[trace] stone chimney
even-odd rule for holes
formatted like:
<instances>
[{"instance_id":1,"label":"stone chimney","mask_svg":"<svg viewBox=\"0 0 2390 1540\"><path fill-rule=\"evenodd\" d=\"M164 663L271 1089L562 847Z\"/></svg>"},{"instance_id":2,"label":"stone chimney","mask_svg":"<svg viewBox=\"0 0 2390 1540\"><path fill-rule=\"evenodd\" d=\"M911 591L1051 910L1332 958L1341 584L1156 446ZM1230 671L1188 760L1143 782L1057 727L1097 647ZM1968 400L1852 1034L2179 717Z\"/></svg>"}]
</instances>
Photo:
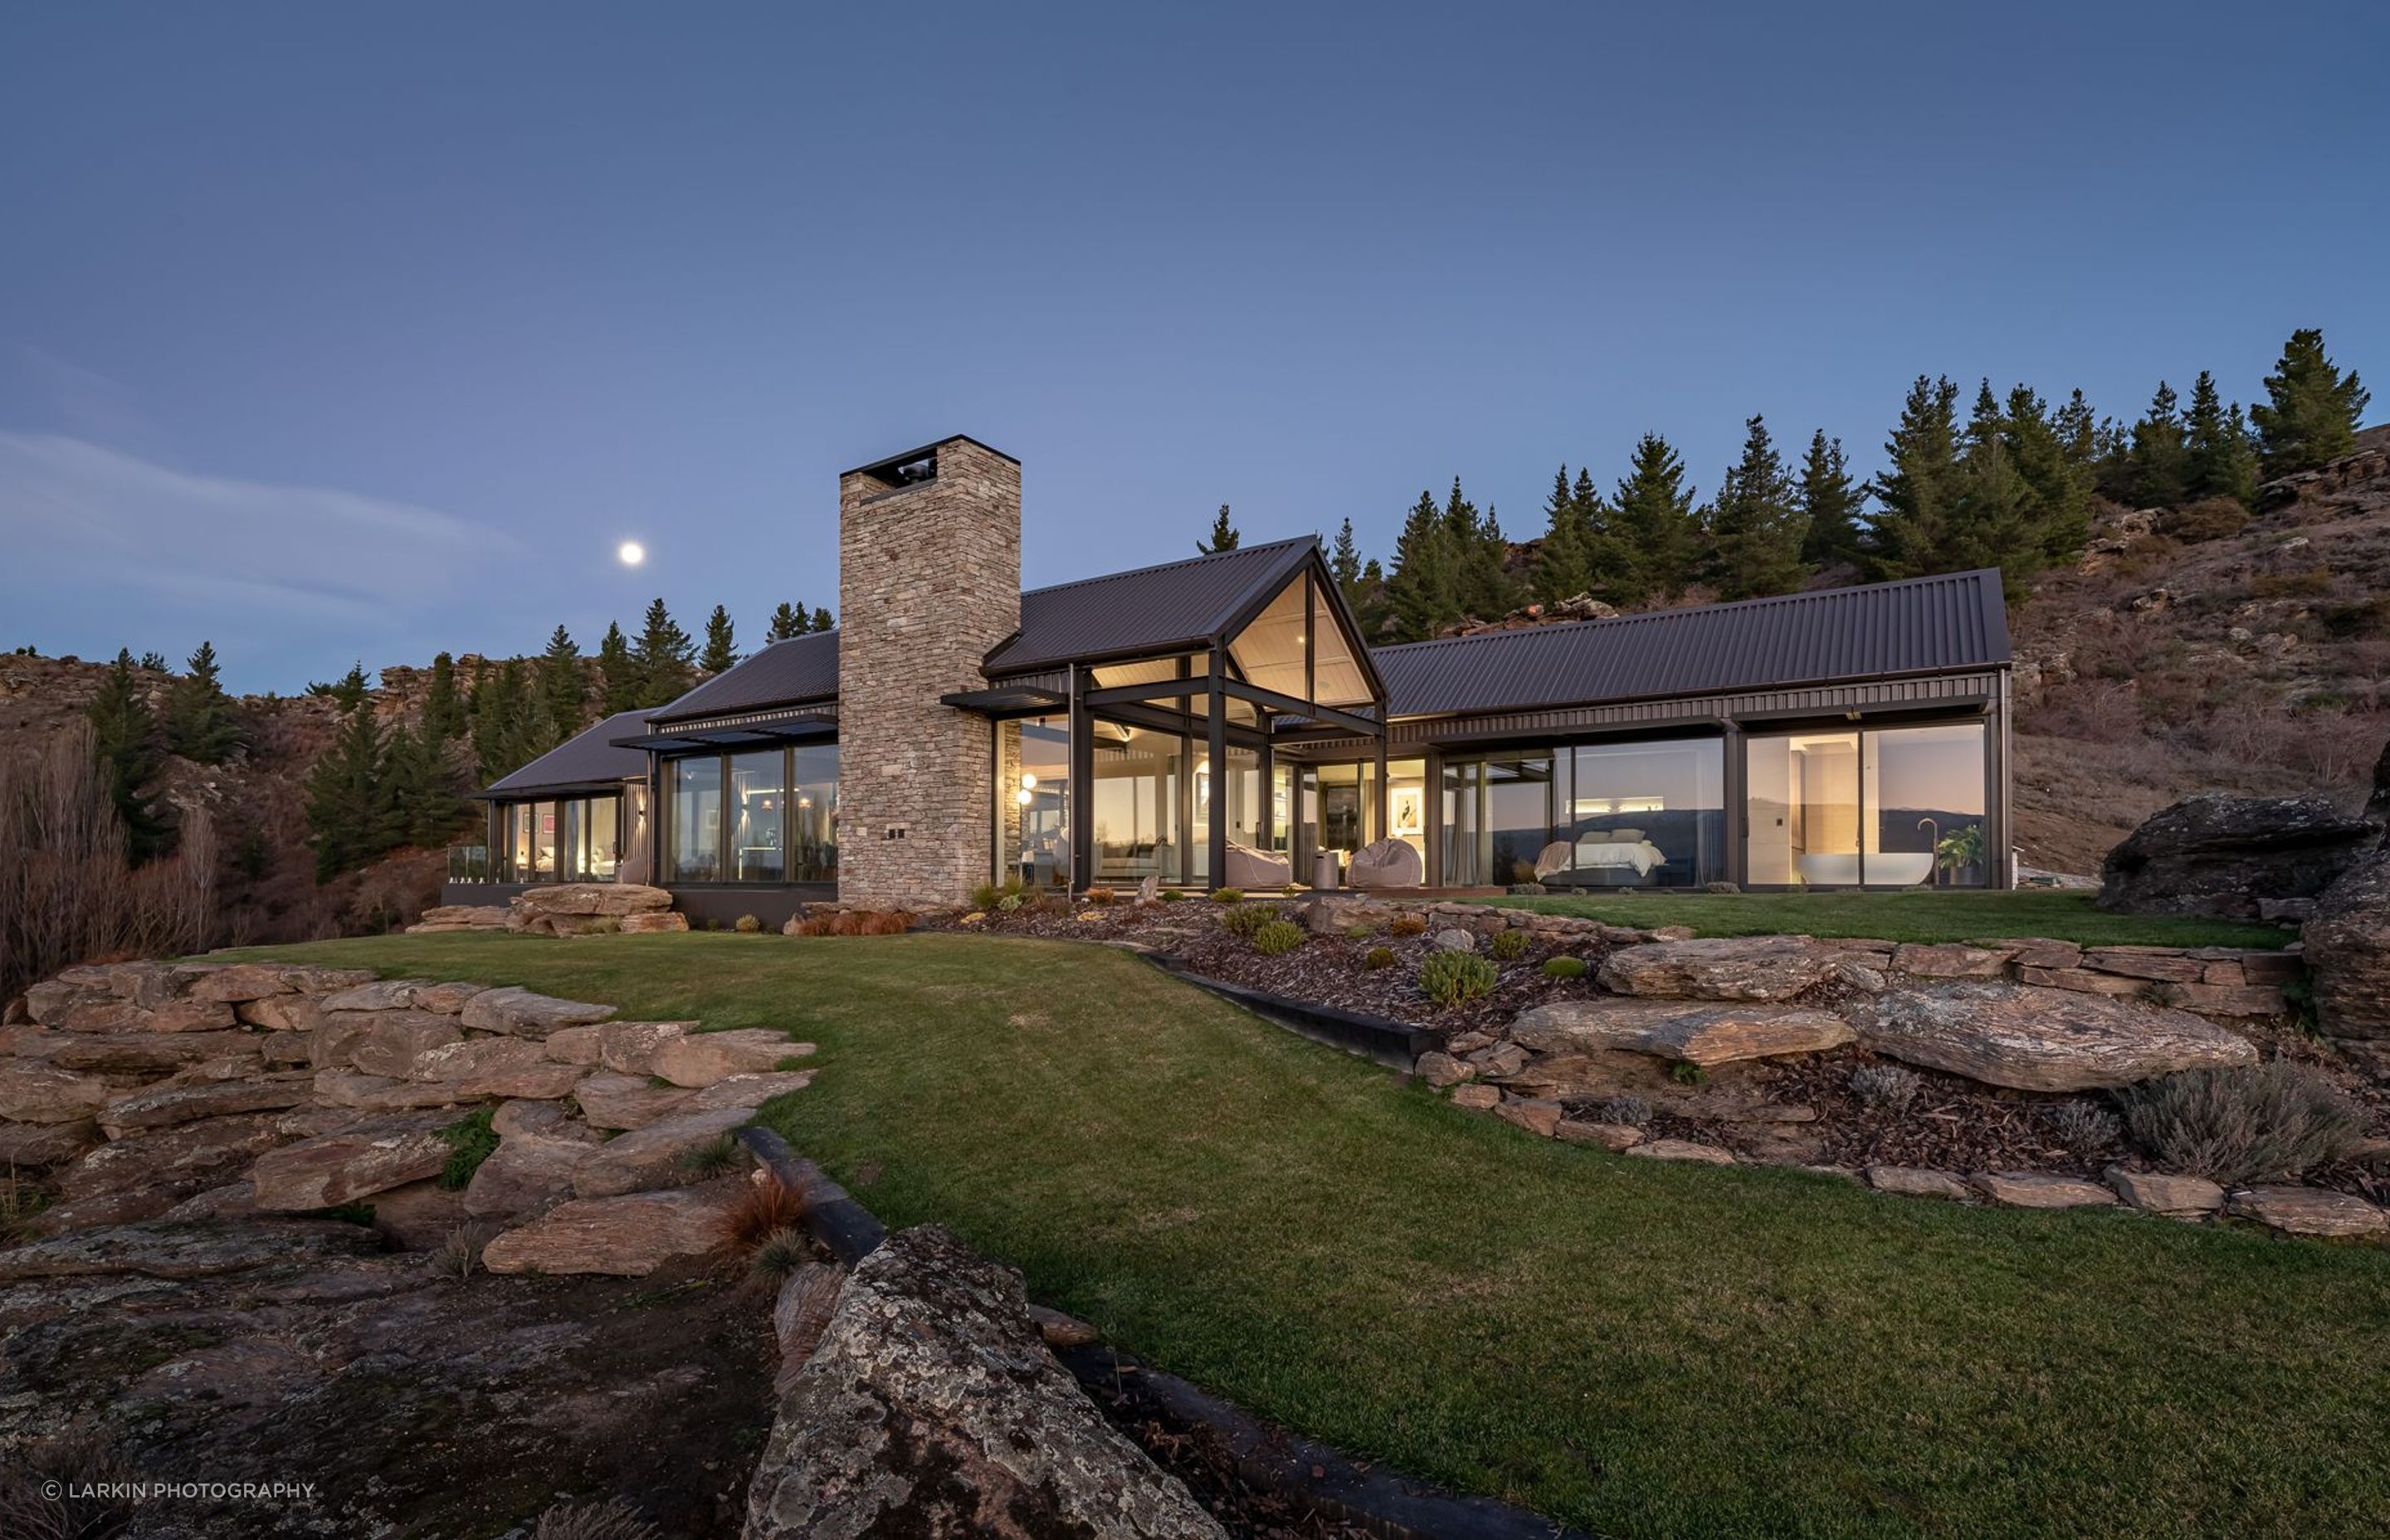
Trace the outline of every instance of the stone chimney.
<instances>
[{"instance_id":1,"label":"stone chimney","mask_svg":"<svg viewBox=\"0 0 2390 1540\"><path fill-rule=\"evenodd\" d=\"M994 843L991 729L985 717L940 703L942 696L985 687L981 661L1019 628L1022 521L1019 461L959 435L843 474L840 485L840 781L839 888L842 900L872 906L928 908L959 904L990 876Z\"/></svg>"}]
</instances>

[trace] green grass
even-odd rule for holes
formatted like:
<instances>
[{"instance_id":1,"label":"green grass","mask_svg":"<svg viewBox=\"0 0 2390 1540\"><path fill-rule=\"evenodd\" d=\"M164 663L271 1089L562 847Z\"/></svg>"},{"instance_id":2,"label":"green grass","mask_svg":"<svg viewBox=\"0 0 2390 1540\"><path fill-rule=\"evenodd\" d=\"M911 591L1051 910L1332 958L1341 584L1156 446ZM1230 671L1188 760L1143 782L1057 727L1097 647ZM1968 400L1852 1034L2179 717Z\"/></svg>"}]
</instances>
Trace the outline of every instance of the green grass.
<instances>
[{"instance_id":1,"label":"green grass","mask_svg":"<svg viewBox=\"0 0 2390 1540\"><path fill-rule=\"evenodd\" d=\"M1604 896L1497 896L1479 902L1647 928L1684 925L1705 936L1798 933L1832 937L1870 937L1895 941L1943 942L2016 936L2053 937L2085 943L2280 948L2294 937L2279 926L2225 919L2114 914L2099 909L2087 891L2029 890L2000 892L1946 890L1889 892L1756 893L1728 894L1650 892Z\"/></svg>"},{"instance_id":2,"label":"green grass","mask_svg":"<svg viewBox=\"0 0 2390 1540\"><path fill-rule=\"evenodd\" d=\"M2390 1495L2380 1435L2390 1397L2390 1253L2113 1213L1972 1210L1881 1196L1802 1172L1673 1166L1552 1143L1453 1107L1375 1067L1282 1033L1114 951L1072 943L945 935L782 942L700 934L573 941L467 935L327 943L276 954L410 974L511 982L622 1004L627 1016L782 1028L820 1045L816 1084L773 1104L766 1117L893 1226L937 1220L1025 1272L1034 1297L1098 1323L1118 1342L1264 1415L1409 1474L1518 1501L1604 1535L2258 1535L2377 1533Z\"/></svg>"}]
</instances>

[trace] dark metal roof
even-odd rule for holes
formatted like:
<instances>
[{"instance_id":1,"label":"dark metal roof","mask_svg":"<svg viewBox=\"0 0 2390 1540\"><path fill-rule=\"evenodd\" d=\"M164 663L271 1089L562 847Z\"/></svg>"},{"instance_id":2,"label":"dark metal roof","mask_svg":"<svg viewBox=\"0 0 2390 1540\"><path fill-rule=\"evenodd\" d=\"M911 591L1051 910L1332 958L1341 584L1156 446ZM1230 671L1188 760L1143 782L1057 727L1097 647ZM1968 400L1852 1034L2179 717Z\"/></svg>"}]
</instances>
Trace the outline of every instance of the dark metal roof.
<instances>
[{"instance_id":1,"label":"dark metal roof","mask_svg":"<svg viewBox=\"0 0 2390 1540\"><path fill-rule=\"evenodd\" d=\"M839 686L837 632L814 632L772 644L651 713L649 719L659 725L699 718L837 696Z\"/></svg>"},{"instance_id":2,"label":"dark metal roof","mask_svg":"<svg viewBox=\"0 0 2390 1540\"><path fill-rule=\"evenodd\" d=\"M1205 645L1229 631L1256 598L1274 595L1317 548L1317 537L1305 536L1023 592L1020 632L992 651L983 666L990 678L1063 661L1082 661Z\"/></svg>"},{"instance_id":3,"label":"dark metal roof","mask_svg":"<svg viewBox=\"0 0 2390 1540\"><path fill-rule=\"evenodd\" d=\"M612 714L490 786L480 795L495 799L593 789L643 777L648 770L647 755L638 750L621 747L613 740L643 732L648 713L642 710Z\"/></svg>"},{"instance_id":4,"label":"dark metal roof","mask_svg":"<svg viewBox=\"0 0 2390 1540\"><path fill-rule=\"evenodd\" d=\"M1455 714L1703 694L2007 664L2011 655L1998 571L1981 571L1456 637L1374 649L1394 717Z\"/></svg>"}]
</instances>

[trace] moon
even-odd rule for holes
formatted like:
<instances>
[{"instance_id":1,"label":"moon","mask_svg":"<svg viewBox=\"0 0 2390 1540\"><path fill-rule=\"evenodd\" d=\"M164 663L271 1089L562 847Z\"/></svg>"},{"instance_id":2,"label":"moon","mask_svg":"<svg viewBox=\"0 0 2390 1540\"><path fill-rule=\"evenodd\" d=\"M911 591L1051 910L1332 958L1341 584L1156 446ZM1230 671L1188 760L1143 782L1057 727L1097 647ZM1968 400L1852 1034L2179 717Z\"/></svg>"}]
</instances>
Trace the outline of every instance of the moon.
<instances>
[{"instance_id":1,"label":"moon","mask_svg":"<svg viewBox=\"0 0 2390 1540\"><path fill-rule=\"evenodd\" d=\"M627 567L637 567L643 563L646 556L645 548L638 541L624 541L620 545L617 552L619 562Z\"/></svg>"}]
</instances>

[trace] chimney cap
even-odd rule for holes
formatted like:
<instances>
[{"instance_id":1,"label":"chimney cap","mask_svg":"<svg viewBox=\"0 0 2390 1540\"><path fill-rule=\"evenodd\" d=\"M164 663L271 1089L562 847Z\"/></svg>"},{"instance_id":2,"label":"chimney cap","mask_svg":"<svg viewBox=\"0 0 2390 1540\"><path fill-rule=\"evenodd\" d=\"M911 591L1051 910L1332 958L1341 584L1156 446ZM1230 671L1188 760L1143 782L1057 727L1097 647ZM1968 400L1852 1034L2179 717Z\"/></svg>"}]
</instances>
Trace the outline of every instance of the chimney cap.
<instances>
[{"instance_id":1,"label":"chimney cap","mask_svg":"<svg viewBox=\"0 0 2390 1540\"><path fill-rule=\"evenodd\" d=\"M968 435L954 433L919 447L876 460L841 472L841 480L853 476L885 472L901 466L931 456L943 446L964 442L1019 467L1019 458Z\"/></svg>"}]
</instances>

